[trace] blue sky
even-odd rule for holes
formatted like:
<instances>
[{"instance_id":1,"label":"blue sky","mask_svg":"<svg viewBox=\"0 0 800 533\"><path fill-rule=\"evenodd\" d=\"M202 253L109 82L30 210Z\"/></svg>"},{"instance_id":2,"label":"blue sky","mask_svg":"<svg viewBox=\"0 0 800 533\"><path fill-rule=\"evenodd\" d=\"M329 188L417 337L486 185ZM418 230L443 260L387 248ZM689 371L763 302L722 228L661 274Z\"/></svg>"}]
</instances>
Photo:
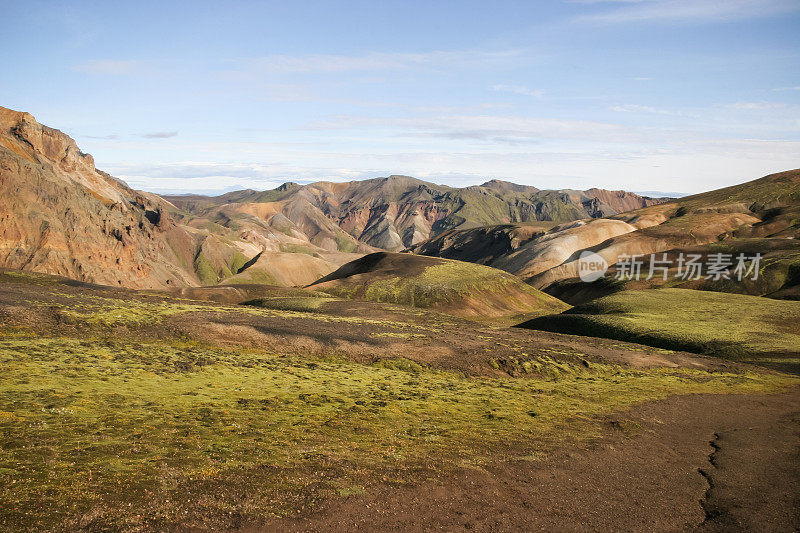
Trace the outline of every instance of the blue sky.
<instances>
[{"instance_id":1,"label":"blue sky","mask_svg":"<svg viewBox=\"0 0 800 533\"><path fill-rule=\"evenodd\" d=\"M279 2L49 2L0 0L3 34L0 105L32 113L40 122L63 130L95 157L97 166L140 188L158 192L216 192L246 187L268 189L286 181L347 180L401 173L460 187L496 178L548 188L608 188L641 191L698 192L748 180L772 172L800 167L800 0L449 1Z\"/></svg>"}]
</instances>

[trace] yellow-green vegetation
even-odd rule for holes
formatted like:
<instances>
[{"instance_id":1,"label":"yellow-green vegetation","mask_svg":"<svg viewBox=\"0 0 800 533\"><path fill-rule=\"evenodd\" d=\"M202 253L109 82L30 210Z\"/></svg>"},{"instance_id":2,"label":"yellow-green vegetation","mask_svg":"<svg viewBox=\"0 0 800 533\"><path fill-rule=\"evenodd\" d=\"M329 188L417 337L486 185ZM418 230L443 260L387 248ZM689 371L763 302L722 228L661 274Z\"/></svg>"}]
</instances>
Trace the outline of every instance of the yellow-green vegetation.
<instances>
[{"instance_id":1,"label":"yellow-green vegetation","mask_svg":"<svg viewBox=\"0 0 800 533\"><path fill-rule=\"evenodd\" d=\"M356 252L358 247L356 241L349 235L342 230L334 230L334 239L340 252L352 253Z\"/></svg>"},{"instance_id":2,"label":"yellow-green vegetation","mask_svg":"<svg viewBox=\"0 0 800 533\"><path fill-rule=\"evenodd\" d=\"M225 280L224 284L232 285L239 284L249 284L272 285L279 285L273 275L266 271L262 270L258 270L246 269L237 276L231 279Z\"/></svg>"},{"instance_id":3,"label":"yellow-green vegetation","mask_svg":"<svg viewBox=\"0 0 800 533\"><path fill-rule=\"evenodd\" d=\"M279 310L303 312L319 312L325 303L336 300L335 298L325 295L324 297L316 296L295 296L259 298L246 302L245 305L265 308Z\"/></svg>"},{"instance_id":4,"label":"yellow-green vegetation","mask_svg":"<svg viewBox=\"0 0 800 533\"><path fill-rule=\"evenodd\" d=\"M315 257L319 257L318 253L310 247L297 244L290 243L286 244L281 244L279 249L283 252L292 253L300 253L308 255Z\"/></svg>"},{"instance_id":5,"label":"yellow-green vegetation","mask_svg":"<svg viewBox=\"0 0 800 533\"><path fill-rule=\"evenodd\" d=\"M511 288L528 296L532 296L543 305L561 304L556 299L529 286L514 276L490 267L458 261L440 260L437 264L425 266L419 273L401 276L377 276L363 284L355 282L334 286L329 286L319 289L334 295L344 297L361 297L368 300L427 308L439 305L445 305L478 294ZM504 303L513 303L513 295L504 295Z\"/></svg>"},{"instance_id":6,"label":"yellow-green vegetation","mask_svg":"<svg viewBox=\"0 0 800 533\"><path fill-rule=\"evenodd\" d=\"M204 254L200 253L197 256L194 262L194 268L197 276L203 285L215 285L219 281L219 277L210 261L206 258Z\"/></svg>"},{"instance_id":7,"label":"yellow-green vegetation","mask_svg":"<svg viewBox=\"0 0 800 533\"><path fill-rule=\"evenodd\" d=\"M149 324L158 323L166 317L183 313L209 311L226 311L224 307L213 306L193 303L184 303L177 301L149 302L108 298L93 298L86 302L61 307L58 314L67 322L72 322L111 327L116 326L125 326L134 327Z\"/></svg>"},{"instance_id":8,"label":"yellow-green vegetation","mask_svg":"<svg viewBox=\"0 0 800 533\"><path fill-rule=\"evenodd\" d=\"M800 350L800 302L771 299L745 295L671 288L637 291L625 291L598 299L560 314L533 319L522 326L559 332L612 338L636 342L669 349L684 350L721 356L749 362L760 362L787 356L796 356Z\"/></svg>"},{"instance_id":9,"label":"yellow-green vegetation","mask_svg":"<svg viewBox=\"0 0 800 533\"><path fill-rule=\"evenodd\" d=\"M687 197L680 200L680 204L689 206L706 205L711 203L722 204L737 202L751 203L755 201L763 205L797 205L800 200L800 182L797 171L792 170L767 176L745 183Z\"/></svg>"},{"instance_id":10,"label":"yellow-green vegetation","mask_svg":"<svg viewBox=\"0 0 800 533\"><path fill-rule=\"evenodd\" d=\"M171 316L186 313L236 313L268 317L277 317L285 319L308 319L323 322L332 322L348 324L366 324L404 330L410 328L435 331L437 325L443 322L438 318L423 326L419 326L396 321L321 313L323 303L337 301L333 296L317 291L305 291L297 290L295 296L258 298L239 306L214 305L179 299L152 301L110 298L84 295L77 301L57 306L46 304L56 309L63 322L86 324L92 326L111 327L122 326L134 328L158 323ZM29 301L30 305L44 305L40 302ZM70 298L67 294L56 293L61 297Z\"/></svg>"},{"instance_id":11,"label":"yellow-green vegetation","mask_svg":"<svg viewBox=\"0 0 800 533\"><path fill-rule=\"evenodd\" d=\"M417 333L401 332L379 332L377 333L371 333L369 336L377 338L399 338L403 339L422 338L426 337L426 335Z\"/></svg>"},{"instance_id":12,"label":"yellow-green vegetation","mask_svg":"<svg viewBox=\"0 0 800 533\"><path fill-rule=\"evenodd\" d=\"M58 279L52 276L30 272L26 272L10 270L2 270L0 273L0 283L20 283L34 285L53 285L58 283Z\"/></svg>"},{"instance_id":13,"label":"yellow-green vegetation","mask_svg":"<svg viewBox=\"0 0 800 533\"><path fill-rule=\"evenodd\" d=\"M229 263L229 269L232 274L236 274L246 265L249 260L245 255L237 251L232 256Z\"/></svg>"},{"instance_id":14,"label":"yellow-green vegetation","mask_svg":"<svg viewBox=\"0 0 800 533\"><path fill-rule=\"evenodd\" d=\"M376 281L366 286L365 295L366 299L370 300L404 304L420 307L427 307L468 295L479 288L483 290L492 287L500 287L513 281L510 277L498 276L496 270L483 266L451 261L440 264L426 267L421 274L411 277L400 276Z\"/></svg>"},{"instance_id":15,"label":"yellow-green vegetation","mask_svg":"<svg viewBox=\"0 0 800 533\"><path fill-rule=\"evenodd\" d=\"M191 344L139 343L100 339L42 338L0 340L0 525L11 530L76 529L90 520L92 529L160 528L209 524L230 525L231 516L254 518L292 513L330 494L357 494L375 478L404 483L496 452L498 446L518 443L528 455L564 440L586 439L598 434L591 417L673 394L777 392L797 380L780 375L711 373L678 369L642 371L602 365L573 366L551 378L481 379L426 368L404 359L366 366L335 358L311 359L284 357L255 350L230 350Z\"/></svg>"}]
</instances>

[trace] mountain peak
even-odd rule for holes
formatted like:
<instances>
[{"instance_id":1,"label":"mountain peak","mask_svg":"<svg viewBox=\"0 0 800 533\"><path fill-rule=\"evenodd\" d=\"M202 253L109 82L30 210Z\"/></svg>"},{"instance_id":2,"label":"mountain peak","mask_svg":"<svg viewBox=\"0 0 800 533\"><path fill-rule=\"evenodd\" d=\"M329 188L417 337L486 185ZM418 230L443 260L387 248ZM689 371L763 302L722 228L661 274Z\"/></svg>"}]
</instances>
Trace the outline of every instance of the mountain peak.
<instances>
[{"instance_id":1,"label":"mountain peak","mask_svg":"<svg viewBox=\"0 0 800 533\"><path fill-rule=\"evenodd\" d=\"M531 186L516 184L515 183L496 179L492 179L480 185L480 187L495 190L505 191L522 192L528 191L533 192L539 191L538 188Z\"/></svg>"},{"instance_id":2,"label":"mountain peak","mask_svg":"<svg viewBox=\"0 0 800 533\"><path fill-rule=\"evenodd\" d=\"M40 124L31 114L0 107L0 144L34 165L45 165L53 168L57 176L66 181L77 183L110 202L125 205L133 192L121 182L97 171L93 157L79 149L74 139L59 130Z\"/></svg>"}]
</instances>

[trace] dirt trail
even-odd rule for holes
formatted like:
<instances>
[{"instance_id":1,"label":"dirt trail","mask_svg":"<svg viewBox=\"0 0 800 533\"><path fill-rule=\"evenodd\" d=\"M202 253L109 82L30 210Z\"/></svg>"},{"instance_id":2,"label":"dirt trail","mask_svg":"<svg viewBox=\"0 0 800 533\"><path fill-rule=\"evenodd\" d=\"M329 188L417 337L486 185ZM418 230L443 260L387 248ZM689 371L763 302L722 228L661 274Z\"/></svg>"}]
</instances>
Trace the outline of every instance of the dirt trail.
<instances>
[{"instance_id":1,"label":"dirt trail","mask_svg":"<svg viewBox=\"0 0 800 533\"><path fill-rule=\"evenodd\" d=\"M367 494L335 502L306 518L272 522L254 530L281 531L417 531L428 530L515 531L621 531L797 531L800 526L800 389L787 394L767 396L696 395L673 398L640 406L609 420L609 436L582 449L563 449L541 461L511 461L492 468L464 471L452 477L414 487L378 487ZM628 437L619 428L639 428Z\"/></svg>"}]
</instances>

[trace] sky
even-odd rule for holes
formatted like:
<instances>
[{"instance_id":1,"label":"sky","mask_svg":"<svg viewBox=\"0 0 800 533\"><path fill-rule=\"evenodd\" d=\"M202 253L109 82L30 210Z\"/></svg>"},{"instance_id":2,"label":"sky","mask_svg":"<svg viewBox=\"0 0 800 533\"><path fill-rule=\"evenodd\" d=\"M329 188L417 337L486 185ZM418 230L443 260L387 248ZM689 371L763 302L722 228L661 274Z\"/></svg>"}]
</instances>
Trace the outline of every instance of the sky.
<instances>
[{"instance_id":1,"label":"sky","mask_svg":"<svg viewBox=\"0 0 800 533\"><path fill-rule=\"evenodd\" d=\"M219 193L241 188L270 189L284 182L341 181L402 174L457 187L499 179L550 189L595 187L688 194L744 182L770 173L800 167L800 0L642 0L414 1L146 2L0 0L3 40L0 50L0 105L33 114L40 122L68 133L105 170L138 188L155 192Z\"/></svg>"}]
</instances>

